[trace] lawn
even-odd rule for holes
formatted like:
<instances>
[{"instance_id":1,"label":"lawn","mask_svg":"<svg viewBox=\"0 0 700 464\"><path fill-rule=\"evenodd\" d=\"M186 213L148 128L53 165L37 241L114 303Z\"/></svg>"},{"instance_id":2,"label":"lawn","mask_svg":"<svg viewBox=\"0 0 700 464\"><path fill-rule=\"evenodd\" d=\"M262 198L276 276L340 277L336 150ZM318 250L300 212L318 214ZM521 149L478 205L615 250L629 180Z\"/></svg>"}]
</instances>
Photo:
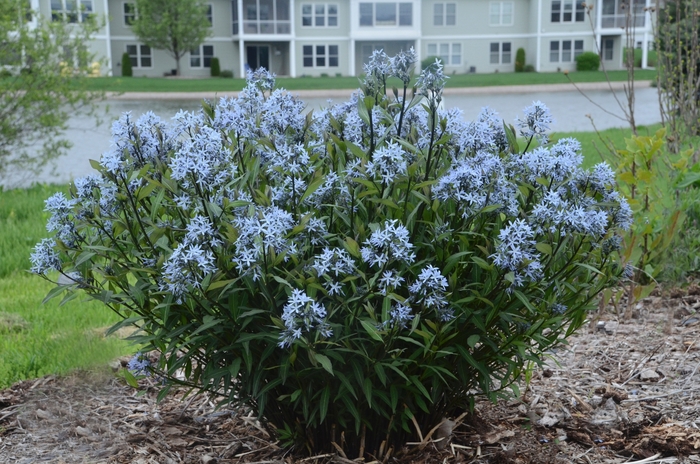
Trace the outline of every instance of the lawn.
<instances>
[{"instance_id":1,"label":"lawn","mask_svg":"<svg viewBox=\"0 0 700 464\"><path fill-rule=\"evenodd\" d=\"M78 84L92 90L101 90L113 92L211 92L240 91L246 83L243 79L208 78L204 79L155 78L137 77L101 77L82 79ZM493 73L491 74L460 74L450 75L446 88L546 84L564 84L570 81L564 73ZM353 89L358 87L361 80L357 77L305 77L293 78L279 77L277 86L291 90L326 89ZM571 72L568 76L577 83L606 81L605 74L600 70L590 72ZM634 77L638 80L651 80L656 78L656 70L637 70ZM628 78L626 71L609 71L608 76L611 81L624 81ZM391 85L399 85L399 81L395 80Z\"/></svg>"},{"instance_id":2,"label":"lawn","mask_svg":"<svg viewBox=\"0 0 700 464\"><path fill-rule=\"evenodd\" d=\"M103 365L120 355L133 353L136 349L130 344L115 337L103 337L104 330L118 321L118 317L101 304L87 301L83 298L75 299L59 307L59 298L42 305L42 300L52 287L51 283L27 272L30 265L29 256L35 243L48 235L45 229L45 223L48 216L43 211L43 201L58 190L67 191L67 186L35 186L31 188L5 191L0 190L0 247L3 251L3 258L0 262L0 388L6 387L17 381L49 374L63 374L75 369Z\"/></svg>"}]
</instances>

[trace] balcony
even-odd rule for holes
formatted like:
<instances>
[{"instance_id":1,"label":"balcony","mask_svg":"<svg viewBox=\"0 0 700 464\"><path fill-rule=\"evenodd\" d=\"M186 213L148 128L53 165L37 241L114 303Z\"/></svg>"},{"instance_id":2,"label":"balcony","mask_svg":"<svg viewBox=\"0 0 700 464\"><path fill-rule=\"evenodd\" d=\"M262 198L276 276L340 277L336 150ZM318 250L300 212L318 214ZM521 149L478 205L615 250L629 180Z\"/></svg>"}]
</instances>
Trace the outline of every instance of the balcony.
<instances>
[{"instance_id":1,"label":"balcony","mask_svg":"<svg viewBox=\"0 0 700 464\"><path fill-rule=\"evenodd\" d=\"M625 12L620 14L605 14L601 15L601 27L606 29L615 28L619 28L623 29L627 27L628 16ZM636 28L641 28L645 27L645 13L638 13L633 15L629 18L631 23L630 26Z\"/></svg>"},{"instance_id":2,"label":"balcony","mask_svg":"<svg viewBox=\"0 0 700 464\"><path fill-rule=\"evenodd\" d=\"M239 35L240 33L254 35L287 35L291 34L292 28L290 14L290 0L232 0L233 12L232 23L233 35ZM242 20L239 20L239 6L242 13Z\"/></svg>"}]
</instances>

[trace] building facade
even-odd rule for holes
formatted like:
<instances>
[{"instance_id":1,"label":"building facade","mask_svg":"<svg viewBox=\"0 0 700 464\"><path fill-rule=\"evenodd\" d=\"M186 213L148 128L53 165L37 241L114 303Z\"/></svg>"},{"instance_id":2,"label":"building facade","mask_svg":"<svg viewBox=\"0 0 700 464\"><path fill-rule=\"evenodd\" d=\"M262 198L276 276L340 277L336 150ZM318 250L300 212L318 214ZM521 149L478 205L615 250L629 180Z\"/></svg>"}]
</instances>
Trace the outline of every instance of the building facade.
<instances>
[{"instance_id":1,"label":"building facade","mask_svg":"<svg viewBox=\"0 0 700 464\"><path fill-rule=\"evenodd\" d=\"M488 73L513 71L516 51L522 47L526 53L526 63L539 71L575 70L575 57L585 51L599 52L607 69L621 69L628 29L634 35L631 43L644 50L642 67L646 67L646 51L654 39L650 8L656 0L592 0L595 8L587 9L583 0L299 0L208 0L207 5L212 32L202 45L182 58L181 71L184 76L209 76L211 58L218 57L222 70L231 70L236 77L244 75L246 69L264 67L281 76L359 75L372 52L380 48L390 55L414 46L420 60L432 56L441 57L446 73ZM31 0L34 9L54 20L79 22L85 14L103 15L108 18L103 29L93 40L92 51L105 59L103 74L121 76L121 57L126 52L130 57L134 75L155 77L171 74L175 67L175 60L165 51L153 49L139 42L131 27L136 11L132 0ZM631 15L626 14L631 3Z\"/></svg>"}]
</instances>

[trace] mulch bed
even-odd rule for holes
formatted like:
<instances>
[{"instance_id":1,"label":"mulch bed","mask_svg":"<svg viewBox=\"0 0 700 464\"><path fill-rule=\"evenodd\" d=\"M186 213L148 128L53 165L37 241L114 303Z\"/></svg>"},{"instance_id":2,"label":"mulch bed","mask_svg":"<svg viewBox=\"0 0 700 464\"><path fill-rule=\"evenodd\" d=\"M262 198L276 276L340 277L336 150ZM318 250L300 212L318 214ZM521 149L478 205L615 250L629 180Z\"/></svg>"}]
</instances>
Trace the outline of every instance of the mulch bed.
<instances>
[{"instance_id":1,"label":"mulch bed","mask_svg":"<svg viewBox=\"0 0 700 464\"><path fill-rule=\"evenodd\" d=\"M412 444L375 462L411 463L492 463L504 464L546 463L700 463L700 313L700 292L695 286L692 290L647 298L637 305L633 318L626 323L609 312L570 338L568 347L553 351L544 366L535 370L529 383L522 382L520 398L494 403L478 401L475 413L461 417L448 438L437 442L426 439L422 445ZM152 380L141 380L139 390L128 386L108 368L59 378L52 376L21 382L0 393L0 463L56 462L61 463L201 463L315 464L356 462L334 454L298 458L281 448L246 410L217 409L213 401L203 395L186 397L184 391L176 391L157 404L158 385Z\"/></svg>"}]
</instances>

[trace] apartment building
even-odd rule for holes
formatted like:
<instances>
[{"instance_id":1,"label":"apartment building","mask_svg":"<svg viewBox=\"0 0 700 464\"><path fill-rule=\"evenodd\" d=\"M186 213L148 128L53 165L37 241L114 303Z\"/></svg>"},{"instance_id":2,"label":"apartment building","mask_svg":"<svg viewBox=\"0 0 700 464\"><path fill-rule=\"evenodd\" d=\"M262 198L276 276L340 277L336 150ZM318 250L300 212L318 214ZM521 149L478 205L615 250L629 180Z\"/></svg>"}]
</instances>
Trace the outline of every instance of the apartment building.
<instances>
[{"instance_id":1,"label":"apartment building","mask_svg":"<svg viewBox=\"0 0 700 464\"><path fill-rule=\"evenodd\" d=\"M628 29L632 32L635 45L646 51L654 37L649 8L655 0L588 0L595 3L589 16L583 0L322 0L209 0L207 4L211 33L204 43L184 57L180 65L184 76L209 76L211 58L218 57L222 70L232 70L237 77L243 75L248 68L264 67L281 76L359 75L372 52L381 48L391 55L414 46L420 59L431 56L440 56L448 73L513 72L516 49L523 48L526 52L526 63L541 72L575 69L575 57L585 51L599 51L607 69L622 68L622 53ZM87 14L107 15L108 22L92 43L93 51L106 59L104 74L121 75L121 58L124 52L129 54L135 76L161 76L172 72L176 63L165 51L153 49L139 42L131 28L136 12L133 2L128 0L31 0L34 9L51 19L78 22ZM630 2L632 27L625 28Z\"/></svg>"}]
</instances>

